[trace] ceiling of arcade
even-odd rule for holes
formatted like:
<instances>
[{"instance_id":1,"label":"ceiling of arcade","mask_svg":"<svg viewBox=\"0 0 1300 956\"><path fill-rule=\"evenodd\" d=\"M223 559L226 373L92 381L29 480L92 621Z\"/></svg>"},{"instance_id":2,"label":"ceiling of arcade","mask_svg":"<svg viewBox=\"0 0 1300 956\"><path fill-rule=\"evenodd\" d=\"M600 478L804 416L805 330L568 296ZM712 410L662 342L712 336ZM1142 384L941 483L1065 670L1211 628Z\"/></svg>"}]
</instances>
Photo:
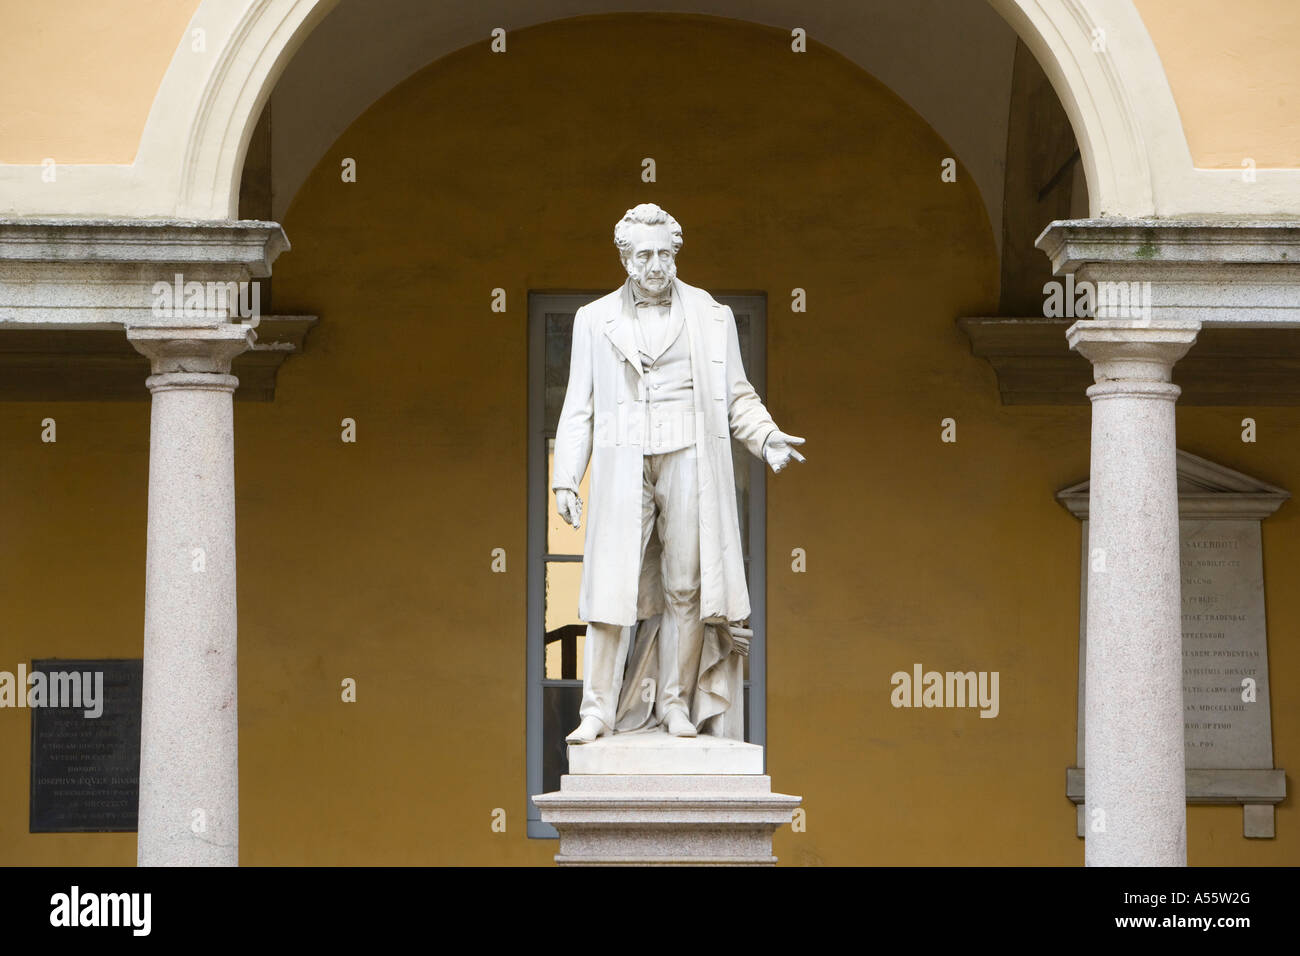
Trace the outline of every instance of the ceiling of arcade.
<instances>
[{"instance_id":1,"label":"ceiling of arcade","mask_svg":"<svg viewBox=\"0 0 1300 956\"><path fill-rule=\"evenodd\" d=\"M947 141L979 187L999 244L1008 140L1008 123L1018 48L1016 34L988 4L937 0L830 0L812 6L795 0L670 0L654 4L658 11L700 14L736 19L785 30L801 25L811 41L827 45L887 85ZM270 100L270 213L279 221L311 169L346 128L384 93L430 63L462 47L485 41L499 25L515 32L534 25L600 10L609 13L645 9L638 0L544 0L479 0L474 4L430 6L427 0L344 0L311 34L287 66Z\"/></svg>"}]
</instances>

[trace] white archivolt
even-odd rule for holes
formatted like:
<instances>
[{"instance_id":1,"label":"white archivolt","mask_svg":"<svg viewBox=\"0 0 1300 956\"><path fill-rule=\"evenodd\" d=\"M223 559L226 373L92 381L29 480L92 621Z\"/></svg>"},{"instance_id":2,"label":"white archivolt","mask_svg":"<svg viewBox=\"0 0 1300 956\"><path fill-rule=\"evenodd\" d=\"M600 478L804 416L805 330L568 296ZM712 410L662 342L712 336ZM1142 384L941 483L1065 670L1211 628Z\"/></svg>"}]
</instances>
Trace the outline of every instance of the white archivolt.
<instances>
[{"instance_id":1,"label":"white archivolt","mask_svg":"<svg viewBox=\"0 0 1300 956\"><path fill-rule=\"evenodd\" d=\"M133 165L61 165L56 183L42 183L39 166L0 166L0 216L54 215L228 219L237 217L239 177L249 137L269 93L301 42L340 0L203 0L179 45L155 99ZM988 0L1037 56L1069 115L1081 149L1093 216L1138 218L1191 216L1278 217L1283 210L1300 208L1300 170L1259 170L1256 183L1244 183L1239 171L1195 169L1173 96L1155 47L1131 0ZM533 1L520 19L538 23L546 8ZM610 12L619 4L596 2L581 5L587 14ZM206 32L206 53L191 50L192 31ZM751 6L736 2L736 19L754 19ZM555 3L558 14L573 15L573 3ZM642 9L678 7L677 3L637 4ZM713 3L709 12L719 13L726 4Z\"/></svg>"}]
</instances>

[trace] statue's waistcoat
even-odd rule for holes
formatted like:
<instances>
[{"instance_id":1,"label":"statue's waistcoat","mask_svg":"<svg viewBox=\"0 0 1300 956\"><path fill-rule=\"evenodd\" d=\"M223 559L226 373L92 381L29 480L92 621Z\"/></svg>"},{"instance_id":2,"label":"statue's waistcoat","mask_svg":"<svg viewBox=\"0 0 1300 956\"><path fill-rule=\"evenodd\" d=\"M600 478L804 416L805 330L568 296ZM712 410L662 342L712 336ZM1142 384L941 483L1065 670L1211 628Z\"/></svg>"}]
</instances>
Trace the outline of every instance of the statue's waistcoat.
<instances>
[{"instance_id":1,"label":"statue's waistcoat","mask_svg":"<svg viewBox=\"0 0 1300 956\"><path fill-rule=\"evenodd\" d=\"M647 344L638 315L636 342L642 366L646 398L641 443L644 455L662 454L680 450L695 444L695 407L690 349L684 322L673 325L670 316L668 332L671 342L657 355L653 355L653 346Z\"/></svg>"}]
</instances>

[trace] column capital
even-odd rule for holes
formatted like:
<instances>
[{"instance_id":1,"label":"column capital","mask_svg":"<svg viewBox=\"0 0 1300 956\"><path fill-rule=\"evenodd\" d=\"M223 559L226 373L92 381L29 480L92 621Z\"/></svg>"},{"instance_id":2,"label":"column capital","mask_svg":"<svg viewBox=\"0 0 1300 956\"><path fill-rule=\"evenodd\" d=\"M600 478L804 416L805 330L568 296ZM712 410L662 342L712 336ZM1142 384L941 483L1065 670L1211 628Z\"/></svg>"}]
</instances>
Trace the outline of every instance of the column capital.
<instances>
[{"instance_id":1,"label":"column capital","mask_svg":"<svg viewBox=\"0 0 1300 956\"><path fill-rule=\"evenodd\" d=\"M154 377L175 374L228 376L232 359L253 346L255 335L251 324L229 323L212 327L178 328L150 327L128 327L126 331L128 340L136 350L151 360Z\"/></svg>"},{"instance_id":2,"label":"column capital","mask_svg":"<svg viewBox=\"0 0 1300 956\"><path fill-rule=\"evenodd\" d=\"M1109 382L1167 383L1171 381L1173 365L1184 356L1195 342L1202 323L1195 320L1165 321L1154 323L1144 320L1112 319L1089 319L1076 322L1067 329L1066 336L1071 349L1077 351L1093 364L1095 381L1099 385Z\"/></svg>"}]
</instances>

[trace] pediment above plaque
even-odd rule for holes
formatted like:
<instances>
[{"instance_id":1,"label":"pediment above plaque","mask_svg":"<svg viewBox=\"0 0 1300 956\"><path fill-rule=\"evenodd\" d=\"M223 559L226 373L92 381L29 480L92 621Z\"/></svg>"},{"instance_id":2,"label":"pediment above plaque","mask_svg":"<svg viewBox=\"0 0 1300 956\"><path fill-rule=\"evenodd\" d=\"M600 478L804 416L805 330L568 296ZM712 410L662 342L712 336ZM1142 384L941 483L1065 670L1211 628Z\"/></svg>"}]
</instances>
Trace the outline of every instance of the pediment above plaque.
<instances>
[{"instance_id":1,"label":"pediment above plaque","mask_svg":"<svg viewBox=\"0 0 1300 956\"><path fill-rule=\"evenodd\" d=\"M1272 515L1291 495L1286 490L1182 450L1177 450L1177 475L1180 518L1264 519ZM1055 497L1078 519L1088 520L1089 481L1085 480L1059 491Z\"/></svg>"}]
</instances>

